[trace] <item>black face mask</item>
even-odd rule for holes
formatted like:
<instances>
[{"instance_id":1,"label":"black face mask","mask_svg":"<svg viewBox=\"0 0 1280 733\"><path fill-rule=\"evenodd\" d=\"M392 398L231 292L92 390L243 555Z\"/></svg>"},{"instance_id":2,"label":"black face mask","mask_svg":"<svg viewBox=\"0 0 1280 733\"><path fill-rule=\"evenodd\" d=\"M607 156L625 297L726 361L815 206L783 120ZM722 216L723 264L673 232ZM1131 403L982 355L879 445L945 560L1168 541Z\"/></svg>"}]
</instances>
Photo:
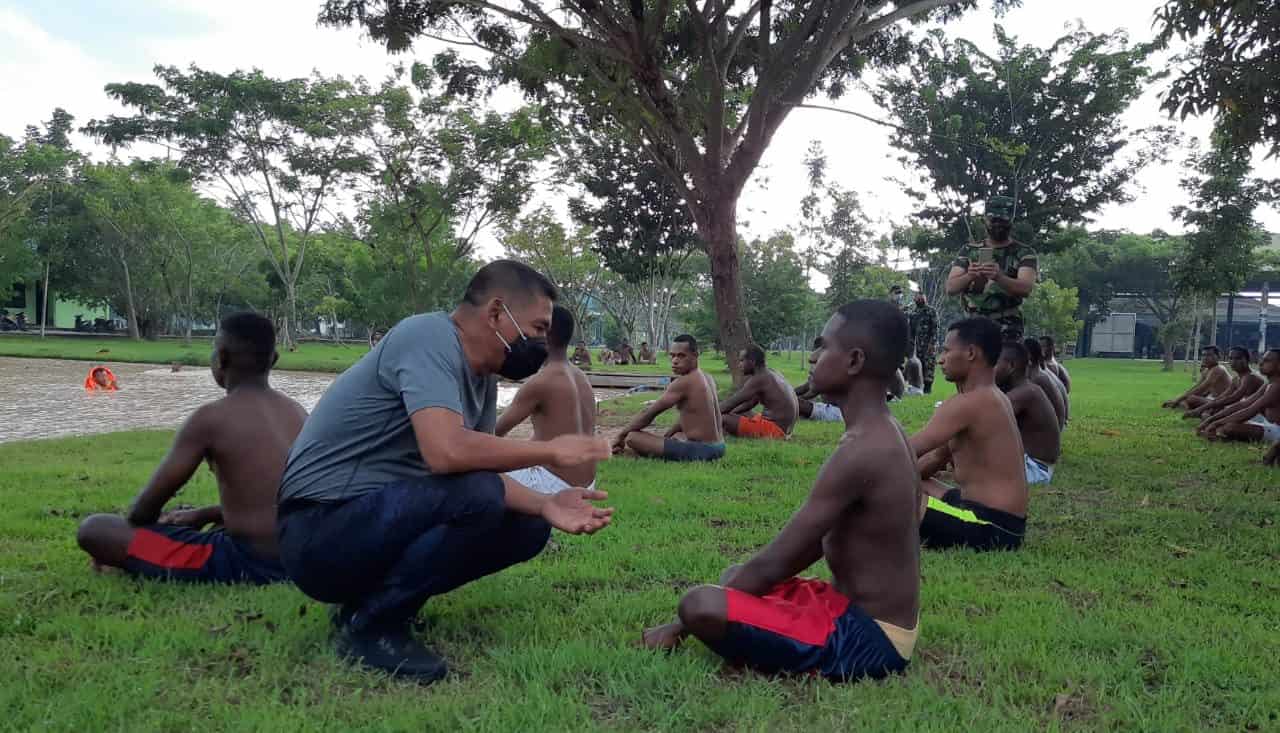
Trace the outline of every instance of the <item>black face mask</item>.
<instances>
[{"instance_id":1,"label":"black face mask","mask_svg":"<svg viewBox=\"0 0 1280 733\"><path fill-rule=\"evenodd\" d=\"M522 380L536 373L547 358L547 347L544 339L529 339L504 304L504 309L519 333L519 340L509 344L495 329L495 333L507 349L507 354L498 374L509 380Z\"/></svg>"},{"instance_id":2,"label":"black face mask","mask_svg":"<svg viewBox=\"0 0 1280 733\"><path fill-rule=\"evenodd\" d=\"M1011 233L1012 226L1011 222L1000 220L994 220L988 223L988 232L993 240L1001 242L1007 240Z\"/></svg>"}]
</instances>

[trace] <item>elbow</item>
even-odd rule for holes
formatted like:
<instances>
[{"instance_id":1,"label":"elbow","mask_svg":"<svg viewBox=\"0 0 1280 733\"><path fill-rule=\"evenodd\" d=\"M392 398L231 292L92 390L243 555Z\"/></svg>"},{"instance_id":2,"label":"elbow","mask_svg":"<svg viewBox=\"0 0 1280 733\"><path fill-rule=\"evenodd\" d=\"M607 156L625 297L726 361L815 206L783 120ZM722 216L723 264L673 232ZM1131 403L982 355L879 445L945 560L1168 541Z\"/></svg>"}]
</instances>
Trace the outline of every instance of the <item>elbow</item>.
<instances>
[{"instance_id":1,"label":"elbow","mask_svg":"<svg viewBox=\"0 0 1280 733\"><path fill-rule=\"evenodd\" d=\"M423 458L429 470L435 474L450 474L464 471L464 462L457 445L451 445L452 441L435 441L429 449L422 449Z\"/></svg>"}]
</instances>

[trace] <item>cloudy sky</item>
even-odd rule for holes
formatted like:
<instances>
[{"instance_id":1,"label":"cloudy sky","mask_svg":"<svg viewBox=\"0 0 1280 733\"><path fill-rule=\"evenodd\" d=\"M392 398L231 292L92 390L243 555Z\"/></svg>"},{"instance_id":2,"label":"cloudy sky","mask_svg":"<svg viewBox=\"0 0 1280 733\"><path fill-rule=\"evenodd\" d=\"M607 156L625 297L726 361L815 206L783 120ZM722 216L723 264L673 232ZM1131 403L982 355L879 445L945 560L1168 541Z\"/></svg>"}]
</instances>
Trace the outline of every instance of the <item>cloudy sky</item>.
<instances>
[{"instance_id":1,"label":"cloudy sky","mask_svg":"<svg viewBox=\"0 0 1280 733\"><path fill-rule=\"evenodd\" d=\"M381 79L392 63L406 61L409 57L390 58L380 46L362 38L356 30L320 29L314 23L320 0L119 0L109 3L98 0L0 0L0 133L18 136L26 125L45 119L56 105L68 109L80 122L122 111L101 92L107 82L152 80L152 65L198 65L218 72L257 66L275 77L303 76L313 71ZM910 212L910 202L889 179L912 175L895 162L885 128L837 113L800 108L783 125L741 202L740 219L747 234L762 235L796 223L806 183L801 161L810 141L819 140L827 151L830 176L859 193L869 215L884 229ZM948 32L990 47L992 25L999 22L1022 41L1046 46L1078 20L1092 31L1126 30L1134 41L1151 38L1151 17L1160 0L1024 0L1023 7L999 19L983 9L950 26ZM1186 199L1177 184L1182 170L1176 165L1147 168L1140 179L1135 202L1102 210L1094 222L1100 226L1146 231L1156 228L1179 231L1168 210ZM1163 122L1154 90L1131 109L1126 122L1135 127ZM833 105L884 118L864 92L856 90ZM1205 137L1208 121L1191 120L1179 126L1188 136ZM1258 214L1271 231L1280 231L1280 213L1269 209ZM1262 164L1258 173L1280 177L1280 165ZM421 43L413 52L428 58L437 47ZM488 254L497 254L497 244L487 243Z\"/></svg>"}]
</instances>

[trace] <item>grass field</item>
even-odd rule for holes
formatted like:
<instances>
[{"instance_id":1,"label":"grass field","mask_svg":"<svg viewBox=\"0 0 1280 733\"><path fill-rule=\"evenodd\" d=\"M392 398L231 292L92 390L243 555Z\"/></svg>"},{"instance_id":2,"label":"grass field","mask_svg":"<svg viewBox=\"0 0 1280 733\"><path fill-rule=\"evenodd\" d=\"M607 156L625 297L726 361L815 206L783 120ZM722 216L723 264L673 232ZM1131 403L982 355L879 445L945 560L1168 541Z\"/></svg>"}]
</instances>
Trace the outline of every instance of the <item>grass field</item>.
<instances>
[{"instance_id":1,"label":"grass field","mask_svg":"<svg viewBox=\"0 0 1280 733\"><path fill-rule=\"evenodd\" d=\"M2 334L0 338L0 356L67 359L73 360L168 364L176 362L191 366L208 366L212 348L212 340L208 338L194 338L191 346L185 346L180 340L136 341L125 338L107 338L52 336L43 339L30 335ZM279 369L336 373L343 371L369 350L367 345L362 343L335 344L328 342L309 342L301 344L295 352L280 352Z\"/></svg>"},{"instance_id":2,"label":"grass field","mask_svg":"<svg viewBox=\"0 0 1280 733\"><path fill-rule=\"evenodd\" d=\"M1033 492L1026 547L1019 554L925 553L921 642L907 674L885 682L838 686L811 679L775 680L727 669L696 641L668 656L633 648L641 628L668 619L682 590L708 580L770 539L802 498L840 431L837 426L804 423L788 445L734 442L720 465L683 468L618 459L602 466L600 483L618 509L614 526L591 538L558 536L536 560L429 602L423 614L426 639L447 655L456 674L426 689L349 668L329 652L325 609L289 586L263 589L187 588L93 575L73 539L77 520L90 512L120 511L163 452L171 434L151 432L0 446L0 595L0 728L95 730L798 730L1277 730L1280 686L1273 664L1280 649L1279 474L1259 465L1259 448L1203 444L1157 402L1187 386L1187 373L1161 374L1153 363L1074 361L1075 404L1055 485ZM894 406L908 430L922 426L935 400L926 396ZM214 500L212 478L204 471L181 499L196 505ZM649 395L605 404L605 422L614 423Z\"/></svg>"}]
</instances>

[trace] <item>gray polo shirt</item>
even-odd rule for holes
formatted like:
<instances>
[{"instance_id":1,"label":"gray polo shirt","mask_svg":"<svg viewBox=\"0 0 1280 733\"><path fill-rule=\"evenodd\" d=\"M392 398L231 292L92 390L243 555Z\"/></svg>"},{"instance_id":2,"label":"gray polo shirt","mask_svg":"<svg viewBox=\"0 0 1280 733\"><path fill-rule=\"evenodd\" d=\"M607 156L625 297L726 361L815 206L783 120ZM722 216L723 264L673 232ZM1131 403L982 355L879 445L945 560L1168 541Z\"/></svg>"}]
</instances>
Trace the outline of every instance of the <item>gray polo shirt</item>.
<instances>
[{"instance_id":1,"label":"gray polo shirt","mask_svg":"<svg viewBox=\"0 0 1280 733\"><path fill-rule=\"evenodd\" d=\"M312 411L290 451L279 493L279 501L300 500L337 503L376 490L392 482L422 477L430 472L421 455L409 416L424 408L444 408L460 414L467 429L492 433L496 423L496 377L475 375L466 360L457 331L447 313L431 313L407 317L388 332L375 348L335 380Z\"/></svg>"}]
</instances>

